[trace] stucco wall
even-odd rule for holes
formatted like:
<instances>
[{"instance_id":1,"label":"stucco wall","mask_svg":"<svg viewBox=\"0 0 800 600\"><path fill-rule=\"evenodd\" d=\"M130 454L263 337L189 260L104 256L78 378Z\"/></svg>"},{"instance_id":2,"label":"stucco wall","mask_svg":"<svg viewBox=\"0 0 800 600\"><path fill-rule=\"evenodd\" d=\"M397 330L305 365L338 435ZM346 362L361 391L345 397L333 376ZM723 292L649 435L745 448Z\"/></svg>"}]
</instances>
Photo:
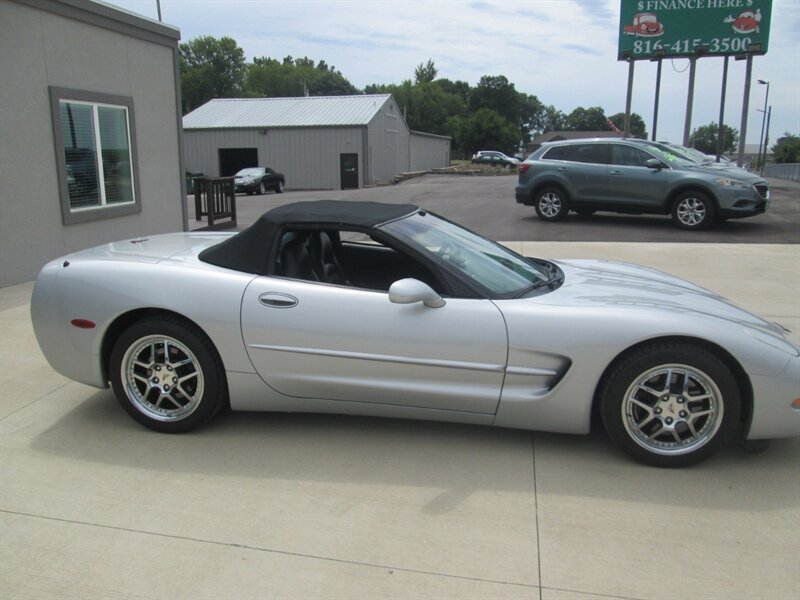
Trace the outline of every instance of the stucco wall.
<instances>
[{"instance_id":1,"label":"stucco wall","mask_svg":"<svg viewBox=\"0 0 800 600\"><path fill-rule=\"evenodd\" d=\"M45 262L69 252L122 238L181 230L184 226L178 114L176 104L175 39L172 45L157 43L10 0L0 0L0 195L0 287L31 280ZM54 138L49 96L49 85L133 98L137 143L141 213L66 226L62 222ZM79 11L67 4L65 12Z\"/></svg>"}]
</instances>

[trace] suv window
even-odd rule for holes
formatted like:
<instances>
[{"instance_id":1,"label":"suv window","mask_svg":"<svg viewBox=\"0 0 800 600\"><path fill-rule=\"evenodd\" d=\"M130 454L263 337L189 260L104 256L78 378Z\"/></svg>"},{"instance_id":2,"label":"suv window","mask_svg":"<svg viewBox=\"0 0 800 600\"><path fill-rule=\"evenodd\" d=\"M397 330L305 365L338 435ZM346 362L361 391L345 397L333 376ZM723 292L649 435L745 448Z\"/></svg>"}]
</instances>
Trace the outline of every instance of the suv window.
<instances>
[{"instance_id":1,"label":"suv window","mask_svg":"<svg viewBox=\"0 0 800 600\"><path fill-rule=\"evenodd\" d=\"M571 146L572 153L570 151L569 160L585 163L606 164L606 152L605 152L607 145L603 144L583 144L579 145Z\"/></svg>"},{"instance_id":2,"label":"suv window","mask_svg":"<svg viewBox=\"0 0 800 600\"><path fill-rule=\"evenodd\" d=\"M569 146L564 145L560 146L556 146L547 151L541 159L548 160L569 160L569 150L573 147Z\"/></svg>"},{"instance_id":3,"label":"suv window","mask_svg":"<svg viewBox=\"0 0 800 600\"><path fill-rule=\"evenodd\" d=\"M619 144L611 144L611 164L615 165L624 166L646 167L646 163L652 156L639 149Z\"/></svg>"}]
</instances>

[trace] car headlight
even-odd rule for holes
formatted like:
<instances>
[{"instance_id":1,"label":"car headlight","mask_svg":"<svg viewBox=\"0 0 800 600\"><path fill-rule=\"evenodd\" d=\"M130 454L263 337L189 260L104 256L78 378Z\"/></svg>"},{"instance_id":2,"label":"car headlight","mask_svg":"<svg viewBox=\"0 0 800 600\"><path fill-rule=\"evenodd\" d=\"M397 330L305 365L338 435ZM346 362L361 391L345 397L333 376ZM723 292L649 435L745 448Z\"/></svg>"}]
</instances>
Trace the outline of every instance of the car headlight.
<instances>
[{"instance_id":1,"label":"car headlight","mask_svg":"<svg viewBox=\"0 0 800 600\"><path fill-rule=\"evenodd\" d=\"M732 179L716 179L716 183L724 187L733 187L747 189L753 187L749 184L738 180Z\"/></svg>"}]
</instances>

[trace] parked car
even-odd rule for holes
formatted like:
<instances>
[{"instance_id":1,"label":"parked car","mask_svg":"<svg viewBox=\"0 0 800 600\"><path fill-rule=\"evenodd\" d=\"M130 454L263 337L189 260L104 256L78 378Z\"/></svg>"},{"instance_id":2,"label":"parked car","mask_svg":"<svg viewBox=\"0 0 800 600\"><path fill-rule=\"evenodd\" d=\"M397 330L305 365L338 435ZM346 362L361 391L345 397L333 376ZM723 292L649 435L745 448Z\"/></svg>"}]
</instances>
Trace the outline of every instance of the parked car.
<instances>
[{"instance_id":1,"label":"parked car","mask_svg":"<svg viewBox=\"0 0 800 600\"><path fill-rule=\"evenodd\" d=\"M124 409L139 423L162 432L184 432L204 424L222 409L335 413L438 420L568 433L588 433L596 410L613 442L640 461L657 466L683 466L705 459L735 437L753 440L800 435L800 348L787 339L785 330L737 307L705 289L666 274L631 264L594 260L547 260L526 258L416 206L365 202L317 201L275 207L241 233L198 232L158 235L100 246L51 261L38 275L30 307L37 340L51 366L66 377L100 388L111 386Z\"/></svg>"},{"instance_id":2,"label":"parked car","mask_svg":"<svg viewBox=\"0 0 800 600\"><path fill-rule=\"evenodd\" d=\"M546 221L563 220L571 210L582 215L590 215L599 210L633 214L670 214L677 227L692 230L706 229L715 222L731 218L742 218L760 214L767 210L769 202L769 187L765 180L742 170L697 162L656 142L627 139L584 139L546 143L520 165L518 184L515 191L517 203L533 206L540 218Z\"/></svg>"},{"instance_id":3,"label":"parked car","mask_svg":"<svg viewBox=\"0 0 800 600\"><path fill-rule=\"evenodd\" d=\"M498 166L511 167L519 165L520 161L516 158L510 157L501 152L495 151L479 151L472 157L471 164L485 164Z\"/></svg>"},{"instance_id":4,"label":"parked car","mask_svg":"<svg viewBox=\"0 0 800 600\"><path fill-rule=\"evenodd\" d=\"M243 192L249 195L254 194L264 194L269 190L273 190L277 193L282 193L284 189L285 181L284 175L275 171L268 167L253 167L243 169L236 173L234 181L236 192Z\"/></svg>"}]
</instances>

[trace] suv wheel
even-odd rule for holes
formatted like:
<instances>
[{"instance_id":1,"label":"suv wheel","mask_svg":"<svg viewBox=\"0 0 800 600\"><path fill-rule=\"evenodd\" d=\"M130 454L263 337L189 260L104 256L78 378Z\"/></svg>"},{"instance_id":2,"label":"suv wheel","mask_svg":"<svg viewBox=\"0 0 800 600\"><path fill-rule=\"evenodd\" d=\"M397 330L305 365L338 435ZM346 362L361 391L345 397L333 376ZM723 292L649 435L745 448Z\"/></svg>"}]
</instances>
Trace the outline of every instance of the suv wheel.
<instances>
[{"instance_id":1,"label":"suv wheel","mask_svg":"<svg viewBox=\"0 0 800 600\"><path fill-rule=\"evenodd\" d=\"M564 219L567 215L569 209L566 195L561 189L552 187L541 190L536 197L534 204L536 212L540 219L547 221L556 221Z\"/></svg>"},{"instance_id":2,"label":"suv wheel","mask_svg":"<svg viewBox=\"0 0 800 600\"><path fill-rule=\"evenodd\" d=\"M671 213L674 223L679 227L683 229L694 230L700 230L708 228L714 221L715 217L715 209L713 201L706 195L700 192L691 191L680 194L674 201Z\"/></svg>"}]
</instances>

